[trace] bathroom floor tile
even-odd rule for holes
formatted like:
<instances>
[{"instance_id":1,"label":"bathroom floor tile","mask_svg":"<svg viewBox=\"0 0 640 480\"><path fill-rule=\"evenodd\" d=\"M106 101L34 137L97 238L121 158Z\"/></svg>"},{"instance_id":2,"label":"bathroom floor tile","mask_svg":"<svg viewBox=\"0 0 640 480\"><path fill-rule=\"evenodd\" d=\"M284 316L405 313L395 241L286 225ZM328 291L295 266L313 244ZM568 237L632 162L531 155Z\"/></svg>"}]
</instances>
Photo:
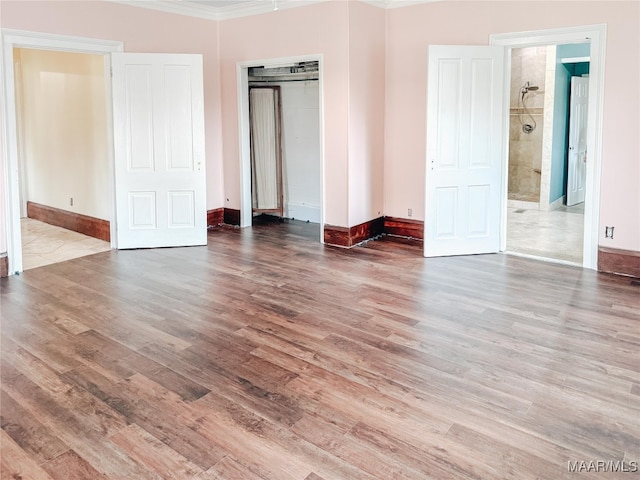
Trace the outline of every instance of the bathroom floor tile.
<instances>
[{"instance_id":1,"label":"bathroom floor tile","mask_svg":"<svg viewBox=\"0 0 640 480\"><path fill-rule=\"evenodd\" d=\"M551 211L542 211L533 209L513 208L508 208L507 217L507 252L529 255L579 264L582 264L583 254L582 250L583 246L584 204L573 207L564 207Z\"/></svg>"}]
</instances>

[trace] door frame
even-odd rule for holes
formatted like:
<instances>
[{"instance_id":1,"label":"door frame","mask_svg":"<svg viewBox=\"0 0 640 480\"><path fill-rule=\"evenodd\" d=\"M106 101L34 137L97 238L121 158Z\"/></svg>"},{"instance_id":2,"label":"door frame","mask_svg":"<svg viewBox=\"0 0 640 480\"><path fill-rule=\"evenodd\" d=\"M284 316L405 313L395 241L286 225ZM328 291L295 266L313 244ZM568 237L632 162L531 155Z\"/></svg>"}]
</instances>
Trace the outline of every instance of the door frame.
<instances>
[{"instance_id":1,"label":"door frame","mask_svg":"<svg viewBox=\"0 0 640 480\"><path fill-rule=\"evenodd\" d=\"M597 270L599 217L600 201L600 185L602 166L602 145L605 67L606 37L606 24L599 24L552 29L490 35L490 45L505 46L505 85L510 85L511 56L510 49L516 48L576 43L583 43L590 40L590 61L587 142L589 157L587 164L584 222L583 253L583 268ZM508 132L503 141L505 156L503 172L503 208L501 226L501 251L506 251L508 179ZM504 121L508 128L510 89L505 88L505 104Z\"/></svg>"},{"instance_id":2,"label":"door frame","mask_svg":"<svg viewBox=\"0 0 640 480\"><path fill-rule=\"evenodd\" d=\"M111 215L111 247L116 248L114 227L115 223L114 193L112 105L110 65L110 52L124 52L123 42L9 29L1 29L0 46L3 53L3 61L0 65L0 77L3 81L4 89L0 94L2 106L2 145L5 221L9 274L19 273L23 270L21 236L20 195L20 159L18 153L18 148L13 48L26 48L103 55L104 61L107 122L107 142L108 148Z\"/></svg>"},{"instance_id":3,"label":"door frame","mask_svg":"<svg viewBox=\"0 0 640 480\"><path fill-rule=\"evenodd\" d=\"M318 86L319 90L319 115L320 179L320 243L324 243L325 182L324 113L323 72L323 54L318 54L243 61L236 63L238 115L240 177L240 227L250 227L252 223L251 172L250 147L249 96L249 88L248 73L249 67L258 66L271 67L288 66L294 63L303 62L317 61L319 68Z\"/></svg>"}]
</instances>

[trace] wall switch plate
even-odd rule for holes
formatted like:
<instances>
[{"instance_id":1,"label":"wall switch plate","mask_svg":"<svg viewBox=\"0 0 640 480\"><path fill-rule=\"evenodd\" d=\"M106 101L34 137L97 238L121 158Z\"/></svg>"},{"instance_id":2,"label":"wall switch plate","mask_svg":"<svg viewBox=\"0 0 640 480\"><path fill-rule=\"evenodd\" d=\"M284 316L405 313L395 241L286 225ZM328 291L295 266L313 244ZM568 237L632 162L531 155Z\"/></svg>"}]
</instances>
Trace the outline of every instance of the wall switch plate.
<instances>
[{"instance_id":1,"label":"wall switch plate","mask_svg":"<svg viewBox=\"0 0 640 480\"><path fill-rule=\"evenodd\" d=\"M412 210L410 207L408 210L408 217L412 217Z\"/></svg>"}]
</instances>

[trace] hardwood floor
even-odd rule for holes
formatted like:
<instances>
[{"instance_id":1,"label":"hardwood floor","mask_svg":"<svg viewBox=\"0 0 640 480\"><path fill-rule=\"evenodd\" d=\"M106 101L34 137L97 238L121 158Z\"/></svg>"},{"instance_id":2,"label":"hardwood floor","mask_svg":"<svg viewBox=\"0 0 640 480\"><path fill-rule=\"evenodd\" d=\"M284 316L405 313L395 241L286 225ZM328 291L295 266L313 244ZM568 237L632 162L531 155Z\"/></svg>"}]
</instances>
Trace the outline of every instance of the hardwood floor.
<instances>
[{"instance_id":1,"label":"hardwood floor","mask_svg":"<svg viewBox=\"0 0 640 480\"><path fill-rule=\"evenodd\" d=\"M2 280L1 474L2 479L266 479L289 480L378 479L575 479L578 468L633 469L640 457L640 286L631 279L504 255L423 259L420 243L386 237L349 250L321 246L318 225L286 222L257 225L250 229L218 228L210 232L208 247L106 252L36 269ZM605 478L637 478L638 473L609 473Z\"/></svg>"}]
</instances>

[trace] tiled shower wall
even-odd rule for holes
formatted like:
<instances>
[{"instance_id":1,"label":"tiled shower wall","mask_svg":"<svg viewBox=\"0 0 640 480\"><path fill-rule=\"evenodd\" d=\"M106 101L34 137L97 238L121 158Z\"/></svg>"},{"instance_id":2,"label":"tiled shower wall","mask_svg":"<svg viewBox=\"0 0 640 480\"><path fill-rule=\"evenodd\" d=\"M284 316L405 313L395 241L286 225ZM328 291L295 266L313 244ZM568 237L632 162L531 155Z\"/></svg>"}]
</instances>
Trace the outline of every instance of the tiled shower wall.
<instances>
[{"instance_id":1,"label":"tiled shower wall","mask_svg":"<svg viewBox=\"0 0 640 480\"><path fill-rule=\"evenodd\" d=\"M542 166L543 124L547 46L512 49L510 112L509 161L508 199L538 203L540 199L540 190ZM525 102L537 125L534 131L528 134L522 130L522 123L532 123L530 118L524 111L520 102L520 89L528 81L532 85L538 86L540 90L528 92L525 97Z\"/></svg>"}]
</instances>

